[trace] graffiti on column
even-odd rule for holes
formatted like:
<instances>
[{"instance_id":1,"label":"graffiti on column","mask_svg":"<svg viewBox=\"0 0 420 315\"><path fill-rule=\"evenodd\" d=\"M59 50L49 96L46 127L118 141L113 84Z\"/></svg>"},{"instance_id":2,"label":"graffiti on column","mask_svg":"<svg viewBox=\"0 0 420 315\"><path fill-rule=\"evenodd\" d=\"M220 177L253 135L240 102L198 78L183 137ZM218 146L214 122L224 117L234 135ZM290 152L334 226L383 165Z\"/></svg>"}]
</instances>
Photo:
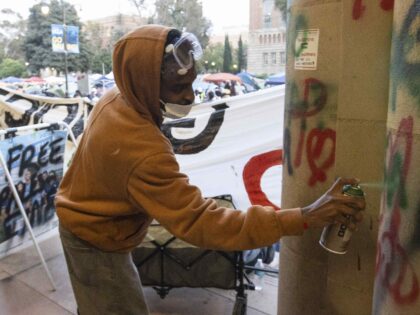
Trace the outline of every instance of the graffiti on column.
<instances>
[{"instance_id":1,"label":"graffiti on column","mask_svg":"<svg viewBox=\"0 0 420 315\"><path fill-rule=\"evenodd\" d=\"M352 11L352 19L357 20L361 19L365 12L366 8L366 4L363 2L367 0L354 0ZM388 11L392 10L394 6L394 0L381 0L380 2L379 0L379 5L383 10Z\"/></svg>"},{"instance_id":2,"label":"graffiti on column","mask_svg":"<svg viewBox=\"0 0 420 315\"><path fill-rule=\"evenodd\" d=\"M417 106L420 110L420 55L418 52L418 48L420 44L420 0L415 0L410 7L399 31L394 30L392 47L393 49L391 56L392 60L391 65L391 108L394 112L396 108L397 91L400 87L404 87L416 101Z\"/></svg>"},{"instance_id":3,"label":"graffiti on column","mask_svg":"<svg viewBox=\"0 0 420 315\"><path fill-rule=\"evenodd\" d=\"M326 85L316 78L306 78L303 83L303 99L299 98L299 90L295 83L291 85L291 99L288 111L288 125L285 129L284 143L285 159L286 164L289 175L293 174L294 168L300 168L305 151L307 160L311 173L308 179L308 185L313 186L318 182L323 182L327 180L326 172L334 165L335 159L335 131L329 128L325 128L321 126L314 128L308 132L306 127L307 123L307 118L315 116L322 111L326 104L328 98ZM292 144L292 140L290 127L291 119L296 119L300 120L300 129L296 148L296 152L291 152Z\"/></svg>"},{"instance_id":4,"label":"graffiti on column","mask_svg":"<svg viewBox=\"0 0 420 315\"><path fill-rule=\"evenodd\" d=\"M410 304L418 300L419 295L419 281L413 265L410 260L410 253L400 240L402 216L402 212L411 210L407 196L406 183L411 161L413 141L413 120L412 116L402 119L396 135L389 134L388 139L388 150L389 154L386 165L385 180L386 185L385 190L383 204L386 210L381 216L380 221L381 232L378 239L376 266L376 275L377 289L382 296L375 300L376 309L388 294L399 305Z\"/></svg>"}]
</instances>

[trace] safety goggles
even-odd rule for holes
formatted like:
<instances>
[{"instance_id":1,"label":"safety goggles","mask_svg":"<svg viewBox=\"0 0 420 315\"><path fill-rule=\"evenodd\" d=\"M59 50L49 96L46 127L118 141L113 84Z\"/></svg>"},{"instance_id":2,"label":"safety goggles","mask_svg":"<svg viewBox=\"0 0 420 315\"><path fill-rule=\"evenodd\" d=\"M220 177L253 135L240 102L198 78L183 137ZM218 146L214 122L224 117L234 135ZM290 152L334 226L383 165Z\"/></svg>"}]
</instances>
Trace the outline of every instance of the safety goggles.
<instances>
[{"instance_id":1,"label":"safety goggles","mask_svg":"<svg viewBox=\"0 0 420 315\"><path fill-rule=\"evenodd\" d=\"M191 33L184 32L178 40L173 44L169 44L165 49L165 54L172 54L180 69L177 71L179 75L184 75L192 68L194 64L194 60L198 60L203 56L203 51L201 46L196 36Z\"/></svg>"}]
</instances>

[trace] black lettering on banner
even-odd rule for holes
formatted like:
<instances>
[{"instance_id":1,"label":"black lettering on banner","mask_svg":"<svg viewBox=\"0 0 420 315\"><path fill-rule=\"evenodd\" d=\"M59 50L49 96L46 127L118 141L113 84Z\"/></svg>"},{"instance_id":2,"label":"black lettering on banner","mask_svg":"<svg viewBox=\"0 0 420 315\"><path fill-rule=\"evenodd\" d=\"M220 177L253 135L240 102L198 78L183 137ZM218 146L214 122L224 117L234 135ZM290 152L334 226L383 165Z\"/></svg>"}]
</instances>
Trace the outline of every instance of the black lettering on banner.
<instances>
[{"instance_id":1,"label":"black lettering on banner","mask_svg":"<svg viewBox=\"0 0 420 315\"><path fill-rule=\"evenodd\" d=\"M55 164L61 163L63 161L63 157L61 153L60 154L61 145L60 147L60 142L62 142L63 138L58 138L54 140L53 140L50 145L51 149L50 153L49 158L50 163Z\"/></svg>"},{"instance_id":2,"label":"black lettering on banner","mask_svg":"<svg viewBox=\"0 0 420 315\"><path fill-rule=\"evenodd\" d=\"M38 165L32 161L35 155L35 147L32 145L28 145L27 147L23 149L22 154L19 171L19 176L22 176L25 169L32 169L36 171L39 169Z\"/></svg>"},{"instance_id":3,"label":"black lettering on banner","mask_svg":"<svg viewBox=\"0 0 420 315\"><path fill-rule=\"evenodd\" d=\"M12 147L8 150L9 158L7 162L7 166L9 170L12 169L12 164L20 159L21 152L23 148L23 146L24 145L20 144L13 147ZM19 154L15 156L15 152L19 152Z\"/></svg>"},{"instance_id":4,"label":"black lettering on banner","mask_svg":"<svg viewBox=\"0 0 420 315\"><path fill-rule=\"evenodd\" d=\"M7 163L9 170L18 169L17 174L19 178L15 180L15 188L32 227L43 225L54 217L55 210L54 201L62 174L63 151L64 137L57 136L46 139L35 144L23 145L25 144L17 144L8 149L8 158ZM0 192L0 243L17 235L22 237L26 232L26 227L24 223L16 201L9 186L5 185Z\"/></svg>"},{"instance_id":5,"label":"black lettering on banner","mask_svg":"<svg viewBox=\"0 0 420 315\"><path fill-rule=\"evenodd\" d=\"M14 94L14 95L7 99L6 102L12 103L23 100L27 101L31 103L31 108L30 108L24 112L20 119L14 119L12 114L11 113L6 111L5 114L5 123L6 123L8 127L16 127L28 125L30 122L31 115L36 111L37 111L40 105L39 102L34 100L28 99L19 95Z\"/></svg>"},{"instance_id":6,"label":"black lettering on banner","mask_svg":"<svg viewBox=\"0 0 420 315\"><path fill-rule=\"evenodd\" d=\"M223 123L226 109L230 107L225 103L212 106L215 110L210 116L208 123L202 132L193 138L189 139L178 139L173 136L171 130L173 128L195 128L195 118L188 118L166 123L163 124L161 129L165 136L169 139L172 144L175 154L180 154L184 155L189 154L196 154L208 148L214 140L220 129Z\"/></svg>"},{"instance_id":7,"label":"black lettering on banner","mask_svg":"<svg viewBox=\"0 0 420 315\"><path fill-rule=\"evenodd\" d=\"M31 107L23 113L19 119L15 119L13 114L9 111L4 111L4 121L7 127L17 127L29 125L31 121L31 117L33 117L33 123L35 124L43 122L44 115L51 111L60 107L64 107L68 114L62 121L69 125L73 125L72 130L76 138L83 133L84 123L83 113L76 123L74 123L77 117L81 104L77 103L65 104L53 104L45 103L15 94L14 94L7 98L4 102L12 104L23 100L30 103ZM7 95L11 93L0 88L0 95Z\"/></svg>"}]
</instances>

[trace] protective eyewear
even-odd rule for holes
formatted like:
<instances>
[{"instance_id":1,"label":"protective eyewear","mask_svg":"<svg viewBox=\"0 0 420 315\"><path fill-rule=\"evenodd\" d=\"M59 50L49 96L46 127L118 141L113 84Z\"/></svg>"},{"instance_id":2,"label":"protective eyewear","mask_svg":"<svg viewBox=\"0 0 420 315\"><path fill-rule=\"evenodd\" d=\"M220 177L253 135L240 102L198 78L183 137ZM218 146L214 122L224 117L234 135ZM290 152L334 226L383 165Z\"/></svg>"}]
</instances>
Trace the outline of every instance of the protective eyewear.
<instances>
[{"instance_id":1,"label":"protective eyewear","mask_svg":"<svg viewBox=\"0 0 420 315\"><path fill-rule=\"evenodd\" d=\"M203 56L203 51L201 46L196 36L191 33L184 32L175 44L169 44L165 49L165 54L170 54L171 52L180 68L178 71L178 75L184 75L192 68L194 64L194 60L198 60Z\"/></svg>"}]
</instances>

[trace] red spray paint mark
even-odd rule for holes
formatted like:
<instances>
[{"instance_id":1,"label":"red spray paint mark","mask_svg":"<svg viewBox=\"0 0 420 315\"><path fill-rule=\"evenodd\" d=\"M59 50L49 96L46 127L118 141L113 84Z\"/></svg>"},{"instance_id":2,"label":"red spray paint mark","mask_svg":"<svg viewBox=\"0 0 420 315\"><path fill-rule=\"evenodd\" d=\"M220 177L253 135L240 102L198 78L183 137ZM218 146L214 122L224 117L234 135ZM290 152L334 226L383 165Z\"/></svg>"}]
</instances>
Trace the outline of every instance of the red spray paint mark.
<instances>
[{"instance_id":1,"label":"red spray paint mark","mask_svg":"<svg viewBox=\"0 0 420 315\"><path fill-rule=\"evenodd\" d=\"M393 201L391 217L388 229L383 232L379 237L376 261L376 277L379 278L383 287L387 289L397 304L412 304L418 299L419 293L419 282L413 266L410 261L407 253L400 243L399 236L401 221L400 197L408 174L412 151L412 146L413 120L411 116L401 120L394 142L391 142L389 151L390 155L387 165L392 168L396 156L400 153L399 149L403 149L404 162L402 166L402 171L400 179L400 184L397 188L392 190L393 196ZM387 223L382 215L379 222L382 225ZM393 170L386 170L389 173Z\"/></svg>"},{"instance_id":2,"label":"red spray paint mark","mask_svg":"<svg viewBox=\"0 0 420 315\"><path fill-rule=\"evenodd\" d=\"M382 285L387 288L397 304L410 304L416 301L419 295L419 282L413 266L410 262L406 252L399 242L398 235L399 232L401 219L400 210L397 205L393 210L389 230L385 231L380 237L380 241L378 244L376 264L376 272L378 277L378 272L382 271L379 276L380 276ZM384 251L384 247L388 248L389 252Z\"/></svg>"},{"instance_id":3,"label":"red spray paint mark","mask_svg":"<svg viewBox=\"0 0 420 315\"><path fill-rule=\"evenodd\" d=\"M394 7L394 0L381 0L380 6L383 10L388 11L393 9Z\"/></svg>"},{"instance_id":4,"label":"red spray paint mark","mask_svg":"<svg viewBox=\"0 0 420 315\"><path fill-rule=\"evenodd\" d=\"M322 129L315 128L309 133L306 146L308 163L311 170L312 174L309 180L309 185L312 186L318 181L323 182L327 179L326 170L333 166L335 161L335 147L336 135L334 130L330 129ZM320 159L321 154L324 150L324 148L328 141L331 141L332 146L329 154L327 158L318 165L317 166L316 160Z\"/></svg>"},{"instance_id":5,"label":"red spray paint mark","mask_svg":"<svg viewBox=\"0 0 420 315\"><path fill-rule=\"evenodd\" d=\"M363 4L363 0L355 0L354 2L352 14L353 19L356 20L360 19L364 13L364 12L366 8L367 7Z\"/></svg>"},{"instance_id":6,"label":"red spray paint mark","mask_svg":"<svg viewBox=\"0 0 420 315\"><path fill-rule=\"evenodd\" d=\"M263 175L268 168L278 165L282 165L283 155L283 150L275 150L252 157L247 163L244 168L243 173L243 179L246 191L250 200L252 204L266 206L270 206L278 210L281 209L269 201L268 198L261 188L261 180Z\"/></svg>"}]
</instances>

